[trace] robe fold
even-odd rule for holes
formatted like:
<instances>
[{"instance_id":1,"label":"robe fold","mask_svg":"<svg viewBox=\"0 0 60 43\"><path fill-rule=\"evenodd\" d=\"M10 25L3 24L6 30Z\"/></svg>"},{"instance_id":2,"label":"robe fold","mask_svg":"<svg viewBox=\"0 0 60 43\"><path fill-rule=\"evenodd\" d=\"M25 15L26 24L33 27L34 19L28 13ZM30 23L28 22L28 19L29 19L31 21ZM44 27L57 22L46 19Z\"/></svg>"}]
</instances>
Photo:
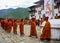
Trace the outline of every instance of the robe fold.
<instances>
[{"instance_id":1,"label":"robe fold","mask_svg":"<svg viewBox=\"0 0 60 43\"><path fill-rule=\"evenodd\" d=\"M7 29L8 27L7 31L10 33L12 29L12 21L10 21L8 22L8 26Z\"/></svg>"},{"instance_id":2,"label":"robe fold","mask_svg":"<svg viewBox=\"0 0 60 43\"><path fill-rule=\"evenodd\" d=\"M31 36L37 36L36 26L36 22L32 22L31 24L30 35Z\"/></svg>"},{"instance_id":3,"label":"robe fold","mask_svg":"<svg viewBox=\"0 0 60 43\"><path fill-rule=\"evenodd\" d=\"M4 28L6 32L8 30L7 26L8 28L8 20L4 20Z\"/></svg>"},{"instance_id":4,"label":"robe fold","mask_svg":"<svg viewBox=\"0 0 60 43\"><path fill-rule=\"evenodd\" d=\"M16 20L14 23L13 21L13 33L17 34L17 27L18 25Z\"/></svg>"},{"instance_id":5,"label":"robe fold","mask_svg":"<svg viewBox=\"0 0 60 43\"><path fill-rule=\"evenodd\" d=\"M20 26L19 24L20 30L20 35L24 35L24 22L20 22Z\"/></svg>"},{"instance_id":6,"label":"robe fold","mask_svg":"<svg viewBox=\"0 0 60 43\"><path fill-rule=\"evenodd\" d=\"M44 39L43 40L47 39L51 39L51 27L49 22L47 21L44 27L43 28L42 33L40 37L40 39Z\"/></svg>"},{"instance_id":7,"label":"robe fold","mask_svg":"<svg viewBox=\"0 0 60 43\"><path fill-rule=\"evenodd\" d=\"M4 20L1 20L1 26L4 30Z\"/></svg>"}]
</instances>

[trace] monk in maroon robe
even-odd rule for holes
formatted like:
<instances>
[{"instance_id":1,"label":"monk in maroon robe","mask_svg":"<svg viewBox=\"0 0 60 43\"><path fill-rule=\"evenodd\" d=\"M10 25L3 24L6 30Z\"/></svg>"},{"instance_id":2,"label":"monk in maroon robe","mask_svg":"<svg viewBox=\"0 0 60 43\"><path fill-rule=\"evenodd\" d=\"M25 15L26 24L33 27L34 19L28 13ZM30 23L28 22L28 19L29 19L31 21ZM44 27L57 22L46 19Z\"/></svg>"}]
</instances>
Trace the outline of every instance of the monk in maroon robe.
<instances>
[{"instance_id":1,"label":"monk in maroon robe","mask_svg":"<svg viewBox=\"0 0 60 43\"><path fill-rule=\"evenodd\" d=\"M8 30L7 26L8 28L8 19L5 19L4 22L4 28L6 32Z\"/></svg>"},{"instance_id":2,"label":"monk in maroon robe","mask_svg":"<svg viewBox=\"0 0 60 43\"><path fill-rule=\"evenodd\" d=\"M1 20L1 26L4 30L4 20Z\"/></svg>"},{"instance_id":3,"label":"monk in maroon robe","mask_svg":"<svg viewBox=\"0 0 60 43\"><path fill-rule=\"evenodd\" d=\"M24 22L22 18L20 21L19 27L20 29L20 34L21 36L24 35Z\"/></svg>"},{"instance_id":4,"label":"monk in maroon robe","mask_svg":"<svg viewBox=\"0 0 60 43\"><path fill-rule=\"evenodd\" d=\"M10 33L12 29L12 21L10 20L8 20L8 25L7 29L8 27L7 31Z\"/></svg>"},{"instance_id":5,"label":"monk in maroon robe","mask_svg":"<svg viewBox=\"0 0 60 43\"><path fill-rule=\"evenodd\" d=\"M14 20L13 25L13 33L16 34L17 34L17 30L18 24L17 20Z\"/></svg>"},{"instance_id":6,"label":"monk in maroon robe","mask_svg":"<svg viewBox=\"0 0 60 43\"><path fill-rule=\"evenodd\" d=\"M36 36L37 39L37 35L36 26L36 22L35 18L32 18L31 25L30 34L30 38L32 36Z\"/></svg>"},{"instance_id":7,"label":"monk in maroon robe","mask_svg":"<svg viewBox=\"0 0 60 43\"><path fill-rule=\"evenodd\" d=\"M43 28L43 29L42 33L40 37L41 40L46 40L50 41L51 37L51 26L49 20L48 22L48 17L45 18L46 23L44 27Z\"/></svg>"}]
</instances>

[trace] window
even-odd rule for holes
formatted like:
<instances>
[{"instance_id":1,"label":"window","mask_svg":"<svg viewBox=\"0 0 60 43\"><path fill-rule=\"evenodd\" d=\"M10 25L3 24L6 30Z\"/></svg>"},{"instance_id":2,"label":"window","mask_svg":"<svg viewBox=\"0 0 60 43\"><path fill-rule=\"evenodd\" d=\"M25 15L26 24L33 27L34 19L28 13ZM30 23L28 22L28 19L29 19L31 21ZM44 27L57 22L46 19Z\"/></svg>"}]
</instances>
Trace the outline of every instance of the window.
<instances>
[{"instance_id":1,"label":"window","mask_svg":"<svg viewBox=\"0 0 60 43\"><path fill-rule=\"evenodd\" d=\"M38 14L41 14L41 11L38 11Z\"/></svg>"}]
</instances>

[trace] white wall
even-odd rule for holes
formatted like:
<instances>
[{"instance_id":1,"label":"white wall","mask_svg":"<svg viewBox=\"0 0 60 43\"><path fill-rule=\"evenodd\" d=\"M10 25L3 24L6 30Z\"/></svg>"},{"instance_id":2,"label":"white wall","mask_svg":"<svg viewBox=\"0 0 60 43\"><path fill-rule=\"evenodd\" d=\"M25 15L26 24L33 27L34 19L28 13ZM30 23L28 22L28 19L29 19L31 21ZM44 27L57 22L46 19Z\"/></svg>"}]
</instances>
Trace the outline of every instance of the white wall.
<instances>
[{"instance_id":1,"label":"white wall","mask_svg":"<svg viewBox=\"0 0 60 43\"><path fill-rule=\"evenodd\" d=\"M29 19L31 19L31 14L29 14Z\"/></svg>"},{"instance_id":2,"label":"white wall","mask_svg":"<svg viewBox=\"0 0 60 43\"><path fill-rule=\"evenodd\" d=\"M43 9L41 12L41 18L43 18L43 14L45 13Z\"/></svg>"},{"instance_id":3,"label":"white wall","mask_svg":"<svg viewBox=\"0 0 60 43\"><path fill-rule=\"evenodd\" d=\"M35 13L36 19L39 19L39 15L42 19L43 18L43 14L45 14L44 10L42 10L41 9L41 7L37 7L34 9L38 11ZM56 12L59 16L60 14L59 12L58 14L58 9L54 9L54 17L56 14ZM29 14L29 19L31 19L31 14ZM38 14L38 12L41 10L41 13L42 14Z\"/></svg>"},{"instance_id":4,"label":"white wall","mask_svg":"<svg viewBox=\"0 0 60 43\"><path fill-rule=\"evenodd\" d=\"M41 11L41 8L42 7L37 7L34 9L38 12L35 13L36 20L39 19L40 19L39 16L42 17L43 13L44 15L44 10ZM29 19L31 19L31 14L29 14ZM40 10L41 12L41 13L40 15L39 12Z\"/></svg>"},{"instance_id":5,"label":"white wall","mask_svg":"<svg viewBox=\"0 0 60 43\"><path fill-rule=\"evenodd\" d=\"M42 14L39 14L39 11L41 11L41 7L36 7L38 8L34 8L38 11L35 13L36 19L36 20L40 18L38 17Z\"/></svg>"},{"instance_id":6,"label":"white wall","mask_svg":"<svg viewBox=\"0 0 60 43\"><path fill-rule=\"evenodd\" d=\"M54 9L54 17L57 13L58 15L58 9Z\"/></svg>"}]
</instances>

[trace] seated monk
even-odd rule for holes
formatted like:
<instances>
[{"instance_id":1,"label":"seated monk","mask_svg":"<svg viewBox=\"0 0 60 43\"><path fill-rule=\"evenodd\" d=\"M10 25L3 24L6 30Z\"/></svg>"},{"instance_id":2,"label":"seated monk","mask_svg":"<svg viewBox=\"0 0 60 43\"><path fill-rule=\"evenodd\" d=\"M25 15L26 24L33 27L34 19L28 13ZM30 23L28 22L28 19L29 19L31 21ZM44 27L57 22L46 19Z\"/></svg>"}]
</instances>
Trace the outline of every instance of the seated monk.
<instances>
[{"instance_id":1,"label":"seated monk","mask_svg":"<svg viewBox=\"0 0 60 43\"><path fill-rule=\"evenodd\" d=\"M48 22L48 17L45 18L46 23L44 27L43 28L42 33L40 37L41 40L45 40L50 41L51 37L51 26L49 20Z\"/></svg>"},{"instance_id":2,"label":"seated monk","mask_svg":"<svg viewBox=\"0 0 60 43\"><path fill-rule=\"evenodd\" d=\"M36 22L35 18L32 18L31 25L30 34L30 38L32 36L36 36L37 39L37 35L36 26Z\"/></svg>"},{"instance_id":3,"label":"seated monk","mask_svg":"<svg viewBox=\"0 0 60 43\"><path fill-rule=\"evenodd\" d=\"M20 21L19 27L20 29L20 34L21 36L24 35L24 22L22 18Z\"/></svg>"}]
</instances>

